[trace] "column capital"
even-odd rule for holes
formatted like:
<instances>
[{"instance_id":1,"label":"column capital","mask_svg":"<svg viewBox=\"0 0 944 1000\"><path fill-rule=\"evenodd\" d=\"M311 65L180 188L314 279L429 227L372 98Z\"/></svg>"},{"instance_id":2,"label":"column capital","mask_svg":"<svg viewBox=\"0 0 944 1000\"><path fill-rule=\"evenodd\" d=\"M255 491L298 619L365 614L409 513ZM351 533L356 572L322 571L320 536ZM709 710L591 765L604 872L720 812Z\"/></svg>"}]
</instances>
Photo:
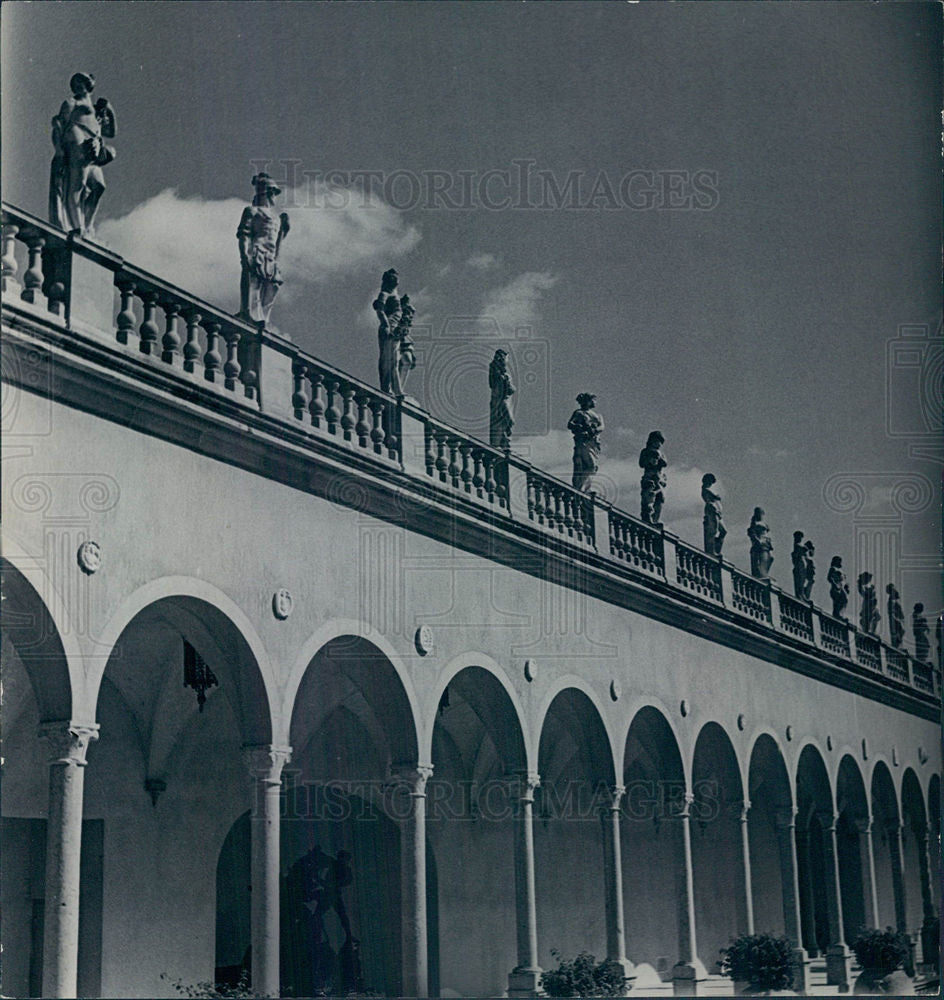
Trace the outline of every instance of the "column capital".
<instances>
[{"instance_id":1,"label":"column capital","mask_svg":"<svg viewBox=\"0 0 944 1000\"><path fill-rule=\"evenodd\" d=\"M46 744L49 765L71 765L83 767L87 764L86 755L89 743L99 738L99 725L94 723L86 724L65 720L41 723L38 729L38 738Z\"/></svg>"},{"instance_id":2,"label":"column capital","mask_svg":"<svg viewBox=\"0 0 944 1000\"><path fill-rule=\"evenodd\" d=\"M747 823L751 808L751 804L750 800L745 798L741 801L740 820L741 823Z\"/></svg>"},{"instance_id":3,"label":"column capital","mask_svg":"<svg viewBox=\"0 0 944 1000\"><path fill-rule=\"evenodd\" d=\"M399 784L407 787L411 795L415 797L425 796L426 784L432 776L434 769L432 764L405 762L398 762L391 765L390 772L391 785Z\"/></svg>"},{"instance_id":4,"label":"column capital","mask_svg":"<svg viewBox=\"0 0 944 1000\"><path fill-rule=\"evenodd\" d=\"M815 814L820 826L824 832L833 832L836 826L837 818L833 811L828 809L816 810Z\"/></svg>"},{"instance_id":5,"label":"column capital","mask_svg":"<svg viewBox=\"0 0 944 1000\"><path fill-rule=\"evenodd\" d=\"M510 777L511 794L523 802L533 802L535 790L540 786L541 781L540 776L537 772L533 772L521 770L513 772Z\"/></svg>"},{"instance_id":6,"label":"column capital","mask_svg":"<svg viewBox=\"0 0 944 1000\"><path fill-rule=\"evenodd\" d=\"M606 809L611 812L620 810L619 809L626 790L624 785L607 786L607 794Z\"/></svg>"},{"instance_id":7,"label":"column capital","mask_svg":"<svg viewBox=\"0 0 944 1000\"><path fill-rule=\"evenodd\" d=\"M265 783L277 785L281 783L282 768L292 759L292 748L288 746L270 745L243 746L244 761L251 779Z\"/></svg>"},{"instance_id":8,"label":"column capital","mask_svg":"<svg viewBox=\"0 0 944 1000\"><path fill-rule=\"evenodd\" d=\"M797 810L791 806L789 807L782 807L775 810L774 817L776 827L782 830L795 828L796 822Z\"/></svg>"}]
</instances>

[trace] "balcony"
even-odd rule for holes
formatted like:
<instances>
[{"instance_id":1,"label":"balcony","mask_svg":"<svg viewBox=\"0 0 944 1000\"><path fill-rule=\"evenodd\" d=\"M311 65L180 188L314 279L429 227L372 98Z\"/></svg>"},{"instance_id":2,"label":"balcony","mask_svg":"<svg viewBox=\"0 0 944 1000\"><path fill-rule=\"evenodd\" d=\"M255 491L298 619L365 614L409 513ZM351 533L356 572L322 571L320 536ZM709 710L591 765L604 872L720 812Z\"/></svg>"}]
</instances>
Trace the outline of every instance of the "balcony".
<instances>
[{"instance_id":1,"label":"balcony","mask_svg":"<svg viewBox=\"0 0 944 1000\"><path fill-rule=\"evenodd\" d=\"M455 515L490 532L500 531L544 555L584 565L606 583L607 600L622 600L673 621L713 623L705 633L738 648L766 648L764 655L779 662L807 661L809 673L842 685L865 684L870 696L881 697L881 690L907 696L908 702L940 703L940 671L794 596L614 507L594 494L581 493L514 454L506 454L446 424L408 400L394 398L312 356L282 337L236 318L141 269L95 243L65 233L13 207L3 205L2 299L7 327L52 340L100 367L120 366L133 382L155 384L209 413L235 414L246 427L258 426L301 449L311 469L328 460L344 471L348 485L358 474L448 506Z\"/></svg>"}]
</instances>

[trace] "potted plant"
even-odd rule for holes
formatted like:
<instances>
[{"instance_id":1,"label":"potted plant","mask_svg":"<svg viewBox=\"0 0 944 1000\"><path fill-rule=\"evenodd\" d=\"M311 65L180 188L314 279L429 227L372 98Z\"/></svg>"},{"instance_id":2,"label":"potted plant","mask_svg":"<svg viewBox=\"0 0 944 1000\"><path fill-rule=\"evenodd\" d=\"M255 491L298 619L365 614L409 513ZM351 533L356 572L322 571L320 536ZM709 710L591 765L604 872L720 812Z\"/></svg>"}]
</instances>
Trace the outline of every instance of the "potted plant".
<instances>
[{"instance_id":1,"label":"potted plant","mask_svg":"<svg viewBox=\"0 0 944 1000\"><path fill-rule=\"evenodd\" d=\"M771 995L795 995L787 988L793 983L793 947L787 938L767 934L741 935L733 941L731 945L722 951L721 972L738 983L748 983L742 994L758 996Z\"/></svg>"},{"instance_id":2,"label":"potted plant","mask_svg":"<svg viewBox=\"0 0 944 1000\"><path fill-rule=\"evenodd\" d=\"M862 970L855 983L853 992L860 995L869 994L915 995L913 981L904 970L910 956L910 948L905 937L888 927L884 932L874 929L863 932L853 944L853 951Z\"/></svg>"},{"instance_id":3,"label":"potted plant","mask_svg":"<svg viewBox=\"0 0 944 1000\"><path fill-rule=\"evenodd\" d=\"M622 969L619 965L607 961L597 962L594 955L584 952L571 961L563 960L557 950L552 949L551 953L558 962L557 969L544 972L542 976L542 986L547 995L555 997L622 997L626 992Z\"/></svg>"}]
</instances>

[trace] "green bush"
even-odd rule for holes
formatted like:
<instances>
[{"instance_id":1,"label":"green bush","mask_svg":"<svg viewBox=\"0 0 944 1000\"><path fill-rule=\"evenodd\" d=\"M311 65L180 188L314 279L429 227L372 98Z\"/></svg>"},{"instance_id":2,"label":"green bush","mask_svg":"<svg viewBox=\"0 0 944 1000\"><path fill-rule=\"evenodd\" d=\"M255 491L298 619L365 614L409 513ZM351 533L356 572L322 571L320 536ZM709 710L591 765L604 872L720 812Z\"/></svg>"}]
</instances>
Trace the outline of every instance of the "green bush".
<instances>
[{"instance_id":1,"label":"green bush","mask_svg":"<svg viewBox=\"0 0 944 1000\"><path fill-rule=\"evenodd\" d=\"M792 945L788 939L767 934L743 935L732 941L730 946L722 951L722 973L737 981L747 981L754 990L781 990L790 987L793 978L792 961Z\"/></svg>"},{"instance_id":2,"label":"green bush","mask_svg":"<svg viewBox=\"0 0 944 1000\"><path fill-rule=\"evenodd\" d=\"M542 978L542 985L547 995L555 997L603 997L622 996L624 989L623 973L620 967L606 961L597 963L594 955L584 952L571 961L562 960L559 951L552 950L551 954L558 960L558 969L544 972Z\"/></svg>"},{"instance_id":3,"label":"green bush","mask_svg":"<svg viewBox=\"0 0 944 1000\"><path fill-rule=\"evenodd\" d=\"M859 964L864 969L872 969L888 974L904 966L910 957L910 949L905 938L888 927L884 932L874 929L863 932L854 942L853 949Z\"/></svg>"},{"instance_id":4,"label":"green bush","mask_svg":"<svg viewBox=\"0 0 944 1000\"><path fill-rule=\"evenodd\" d=\"M187 984L180 980L172 981L171 985L182 996L190 998L209 998L209 1000L247 1000L255 997L250 985L248 973L243 970L238 981L235 985L230 985L208 982L201 982L194 984ZM162 980L168 978L165 974L161 974Z\"/></svg>"}]
</instances>

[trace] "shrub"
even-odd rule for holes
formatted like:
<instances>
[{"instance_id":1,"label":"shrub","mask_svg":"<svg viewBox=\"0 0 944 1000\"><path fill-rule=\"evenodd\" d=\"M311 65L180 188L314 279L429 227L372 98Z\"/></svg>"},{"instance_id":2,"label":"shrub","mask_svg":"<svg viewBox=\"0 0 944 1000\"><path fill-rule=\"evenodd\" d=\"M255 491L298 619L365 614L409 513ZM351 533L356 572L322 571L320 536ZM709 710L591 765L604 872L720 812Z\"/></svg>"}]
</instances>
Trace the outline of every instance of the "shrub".
<instances>
[{"instance_id":1,"label":"shrub","mask_svg":"<svg viewBox=\"0 0 944 1000\"><path fill-rule=\"evenodd\" d=\"M792 945L788 939L767 934L743 935L732 941L730 946L722 951L722 973L737 981L747 981L754 990L782 990L790 986L793 978L792 961Z\"/></svg>"},{"instance_id":2,"label":"shrub","mask_svg":"<svg viewBox=\"0 0 944 1000\"><path fill-rule=\"evenodd\" d=\"M193 998L209 998L209 1000L247 1000L255 997L250 985L248 973L243 970L236 984L232 985L208 982L201 982L194 984L186 984L180 979L170 982L174 989L184 997ZM168 978L165 974L161 974L162 979Z\"/></svg>"},{"instance_id":3,"label":"shrub","mask_svg":"<svg viewBox=\"0 0 944 1000\"><path fill-rule=\"evenodd\" d=\"M564 961L557 950L552 950L551 954L558 960L558 969L544 972L542 978L542 985L547 995L555 997L609 997L622 995L624 991L623 971L617 966L606 961L597 963L594 955L584 952L571 961Z\"/></svg>"},{"instance_id":4,"label":"shrub","mask_svg":"<svg viewBox=\"0 0 944 1000\"><path fill-rule=\"evenodd\" d=\"M884 931L874 929L863 932L853 944L853 950L862 969L872 969L888 974L905 965L910 957L910 950L907 942L903 936L889 928Z\"/></svg>"}]
</instances>

